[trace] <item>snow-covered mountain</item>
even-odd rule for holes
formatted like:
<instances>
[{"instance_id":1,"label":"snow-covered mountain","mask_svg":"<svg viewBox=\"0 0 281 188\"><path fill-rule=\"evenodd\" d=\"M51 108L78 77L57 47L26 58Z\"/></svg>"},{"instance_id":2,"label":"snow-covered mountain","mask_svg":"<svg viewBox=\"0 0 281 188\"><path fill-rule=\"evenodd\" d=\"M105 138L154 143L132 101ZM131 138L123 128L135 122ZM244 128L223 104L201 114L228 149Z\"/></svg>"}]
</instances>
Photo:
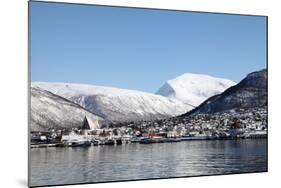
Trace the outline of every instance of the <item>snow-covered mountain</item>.
<instances>
[{"instance_id":1,"label":"snow-covered mountain","mask_svg":"<svg viewBox=\"0 0 281 188\"><path fill-rule=\"evenodd\" d=\"M104 119L93 114L82 107L66 99L56 95L50 92L37 87L31 87L31 131L42 131L47 130L51 128L75 128L82 126L83 122L85 116L93 122L94 128L98 128L104 123L105 123Z\"/></svg>"},{"instance_id":2,"label":"snow-covered mountain","mask_svg":"<svg viewBox=\"0 0 281 188\"><path fill-rule=\"evenodd\" d=\"M228 89L222 93L211 97L200 105L191 111L185 114L181 116L187 116L192 114L205 113L211 114L213 113L229 111L229 110L244 109L262 108L266 109L267 105L267 68L259 71L248 74L243 80L236 85Z\"/></svg>"},{"instance_id":3,"label":"snow-covered mountain","mask_svg":"<svg viewBox=\"0 0 281 188\"><path fill-rule=\"evenodd\" d=\"M186 73L172 80L168 80L156 93L156 94L171 98L177 99L182 101L195 107L202 103L203 101L212 96L221 93L230 87L236 84L236 83L230 80L221 78L214 77L207 75Z\"/></svg>"},{"instance_id":4,"label":"snow-covered mountain","mask_svg":"<svg viewBox=\"0 0 281 188\"><path fill-rule=\"evenodd\" d=\"M187 112L193 108L193 107L180 101L176 99L167 98L162 96L138 91L99 86L80 84L51 83L36 82L31 85L36 86L60 96L65 98L83 107L93 113L107 120L115 122L129 121L158 119L165 118L182 114Z\"/></svg>"}]
</instances>

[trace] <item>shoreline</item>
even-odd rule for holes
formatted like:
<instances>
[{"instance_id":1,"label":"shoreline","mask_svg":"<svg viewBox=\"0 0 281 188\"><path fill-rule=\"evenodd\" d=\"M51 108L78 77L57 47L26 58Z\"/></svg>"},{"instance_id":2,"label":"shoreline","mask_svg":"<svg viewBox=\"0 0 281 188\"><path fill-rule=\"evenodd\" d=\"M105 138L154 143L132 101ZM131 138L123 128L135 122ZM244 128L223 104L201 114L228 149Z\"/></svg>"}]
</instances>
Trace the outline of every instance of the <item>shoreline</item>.
<instances>
[{"instance_id":1,"label":"shoreline","mask_svg":"<svg viewBox=\"0 0 281 188\"><path fill-rule=\"evenodd\" d=\"M132 142L119 144L103 144L95 145L92 143L89 145L73 146L69 146L63 145L63 143L62 142L52 143L37 143L35 144L33 143L29 145L30 149L40 148L59 147L67 148L68 147L79 147L104 146L118 146L130 144L151 144L170 143L179 142L198 141L205 141L224 140L248 140L263 139L267 139L267 135L258 135L260 136L248 137L240 137L236 138L232 137L226 138L203 138L205 139L197 138L192 138L188 139L184 138L165 138L160 140L156 140L151 142L145 143L141 143L140 141L136 142ZM177 139L178 140L173 140L173 139Z\"/></svg>"}]
</instances>

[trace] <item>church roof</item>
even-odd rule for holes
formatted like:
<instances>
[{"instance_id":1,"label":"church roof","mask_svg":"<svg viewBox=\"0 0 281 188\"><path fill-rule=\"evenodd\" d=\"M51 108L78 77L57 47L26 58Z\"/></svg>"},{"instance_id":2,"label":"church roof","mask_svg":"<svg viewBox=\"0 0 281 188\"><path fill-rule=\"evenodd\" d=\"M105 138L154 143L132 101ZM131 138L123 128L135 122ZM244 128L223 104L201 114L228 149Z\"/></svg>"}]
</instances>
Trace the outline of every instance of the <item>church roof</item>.
<instances>
[{"instance_id":1,"label":"church roof","mask_svg":"<svg viewBox=\"0 0 281 188\"><path fill-rule=\"evenodd\" d=\"M88 130L96 128L100 127L99 126L99 124L97 120L94 122L90 121L92 120L90 119L86 116L85 115L81 129Z\"/></svg>"}]
</instances>

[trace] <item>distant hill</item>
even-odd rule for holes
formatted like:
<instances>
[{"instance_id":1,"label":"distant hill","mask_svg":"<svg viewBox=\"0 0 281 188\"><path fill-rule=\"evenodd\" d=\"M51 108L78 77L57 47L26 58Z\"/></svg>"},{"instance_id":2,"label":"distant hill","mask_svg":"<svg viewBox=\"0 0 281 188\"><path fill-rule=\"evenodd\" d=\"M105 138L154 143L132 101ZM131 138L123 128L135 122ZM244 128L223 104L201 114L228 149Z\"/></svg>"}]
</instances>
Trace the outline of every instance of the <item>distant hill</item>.
<instances>
[{"instance_id":1,"label":"distant hill","mask_svg":"<svg viewBox=\"0 0 281 188\"><path fill-rule=\"evenodd\" d=\"M83 122L85 116L93 122L95 122L91 128L98 128L104 123L105 123L104 119L98 116L93 114L82 107L66 99L56 95L50 92L37 87L31 87L31 131L44 131L55 128L77 128L82 126Z\"/></svg>"},{"instance_id":2,"label":"distant hill","mask_svg":"<svg viewBox=\"0 0 281 188\"><path fill-rule=\"evenodd\" d=\"M139 91L131 90L100 86L81 84L53 83L34 82L32 85L51 92L81 106L91 112L111 122L123 122L145 120L151 120L167 118L180 115L189 111L193 108L191 105L186 104L181 101L149 93Z\"/></svg>"}]
</instances>

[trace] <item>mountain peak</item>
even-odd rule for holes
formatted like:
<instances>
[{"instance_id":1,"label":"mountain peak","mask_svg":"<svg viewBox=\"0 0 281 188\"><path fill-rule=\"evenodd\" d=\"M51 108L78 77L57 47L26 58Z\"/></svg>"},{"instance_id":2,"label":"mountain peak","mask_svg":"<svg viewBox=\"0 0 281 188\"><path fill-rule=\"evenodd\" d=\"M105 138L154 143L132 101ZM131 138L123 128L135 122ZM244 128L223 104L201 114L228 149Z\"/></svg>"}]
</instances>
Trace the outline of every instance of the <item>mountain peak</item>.
<instances>
[{"instance_id":1,"label":"mountain peak","mask_svg":"<svg viewBox=\"0 0 281 188\"><path fill-rule=\"evenodd\" d=\"M236 85L228 89L222 93L218 95L211 97L204 102L199 106L186 114L185 115L200 113L213 113L236 109L264 108L267 106L267 71L268 70L264 69L259 71L253 72L249 74L240 82Z\"/></svg>"},{"instance_id":2,"label":"mountain peak","mask_svg":"<svg viewBox=\"0 0 281 188\"><path fill-rule=\"evenodd\" d=\"M202 74L186 73L174 78L176 79L169 80L155 93L166 97L175 98L189 104L193 106L198 106L202 102L208 98L214 95L218 94L222 92L228 88L236 84L236 83L230 80L222 78L215 77L208 75Z\"/></svg>"}]
</instances>

